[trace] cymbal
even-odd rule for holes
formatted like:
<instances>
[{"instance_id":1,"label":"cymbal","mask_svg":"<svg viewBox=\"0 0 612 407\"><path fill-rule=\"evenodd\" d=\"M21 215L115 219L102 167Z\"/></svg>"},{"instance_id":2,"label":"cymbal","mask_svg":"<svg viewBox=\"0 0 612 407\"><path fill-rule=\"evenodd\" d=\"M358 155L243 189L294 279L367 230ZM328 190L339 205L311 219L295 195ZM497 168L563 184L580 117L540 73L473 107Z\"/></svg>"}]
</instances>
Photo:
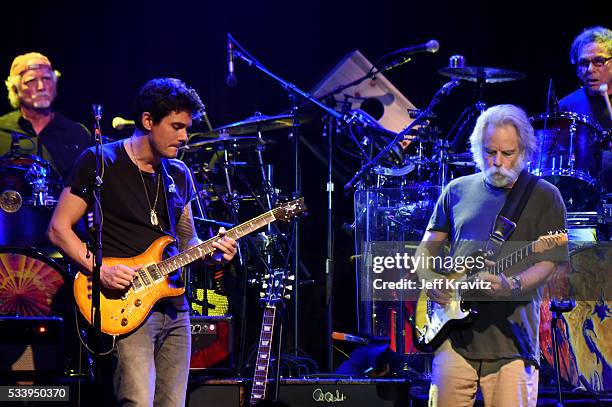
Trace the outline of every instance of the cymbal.
<instances>
[{"instance_id":1,"label":"cymbal","mask_svg":"<svg viewBox=\"0 0 612 407\"><path fill-rule=\"evenodd\" d=\"M473 66L467 66L463 67L446 67L439 70L439 73L450 78L475 82L491 83L495 83L519 80L524 78L524 74L519 72L501 68Z\"/></svg>"},{"instance_id":2,"label":"cymbal","mask_svg":"<svg viewBox=\"0 0 612 407\"><path fill-rule=\"evenodd\" d=\"M198 134L199 136L208 137L217 137L223 134L235 135L252 134L259 132L269 131L284 128L291 127L293 122L293 116L289 114L272 116L262 115L255 115L244 120L219 127L208 132ZM306 123L311 119L307 116L299 116L298 118L300 124Z\"/></svg>"},{"instance_id":3,"label":"cymbal","mask_svg":"<svg viewBox=\"0 0 612 407\"><path fill-rule=\"evenodd\" d=\"M208 147L215 148L219 146L224 148L219 149L229 149L236 150L256 147L257 145L270 146L277 143L273 140L252 136L233 136L222 134L218 137L191 142L181 148L188 151L195 150L204 147Z\"/></svg>"}]
</instances>

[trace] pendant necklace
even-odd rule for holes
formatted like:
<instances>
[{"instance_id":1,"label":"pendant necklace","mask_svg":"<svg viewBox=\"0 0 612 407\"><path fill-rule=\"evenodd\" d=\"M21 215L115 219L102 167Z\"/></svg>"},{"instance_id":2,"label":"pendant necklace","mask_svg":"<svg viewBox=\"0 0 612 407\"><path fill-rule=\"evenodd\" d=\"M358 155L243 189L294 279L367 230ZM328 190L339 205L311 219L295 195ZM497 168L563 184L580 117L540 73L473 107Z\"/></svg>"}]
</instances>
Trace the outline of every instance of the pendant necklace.
<instances>
[{"instance_id":1,"label":"pendant necklace","mask_svg":"<svg viewBox=\"0 0 612 407\"><path fill-rule=\"evenodd\" d=\"M156 209L159 194L160 182L160 171L157 172L157 181L156 192L153 205L152 206L150 200L142 172L140 169L138 160L133 149L132 138L130 138L129 143L131 152L133 156L137 166L137 170L141 178L145 193L146 199L150 209L150 221L153 226L159 226L159 221Z\"/></svg>"}]
</instances>

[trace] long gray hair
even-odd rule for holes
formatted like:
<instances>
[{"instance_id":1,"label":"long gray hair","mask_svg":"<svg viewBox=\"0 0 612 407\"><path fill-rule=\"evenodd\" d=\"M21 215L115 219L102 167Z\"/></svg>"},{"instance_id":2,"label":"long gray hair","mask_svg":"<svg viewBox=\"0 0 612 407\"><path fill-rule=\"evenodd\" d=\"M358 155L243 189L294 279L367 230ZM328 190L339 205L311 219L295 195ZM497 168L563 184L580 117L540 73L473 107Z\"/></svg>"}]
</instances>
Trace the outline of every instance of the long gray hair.
<instances>
[{"instance_id":1,"label":"long gray hair","mask_svg":"<svg viewBox=\"0 0 612 407\"><path fill-rule=\"evenodd\" d=\"M475 127L470 137L471 150L474 160L481 171L485 170L483 146L484 136L489 126L496 127L501 127L507 125L512 125L516 129L519 136L519 147L520 151L519 164L521 170L534 156L538 147L537 139L534 134L534 130L525 111L517 106L509 104L504 104L491 107L484 111L477 120Z\"/></svg>"}]
</instances>

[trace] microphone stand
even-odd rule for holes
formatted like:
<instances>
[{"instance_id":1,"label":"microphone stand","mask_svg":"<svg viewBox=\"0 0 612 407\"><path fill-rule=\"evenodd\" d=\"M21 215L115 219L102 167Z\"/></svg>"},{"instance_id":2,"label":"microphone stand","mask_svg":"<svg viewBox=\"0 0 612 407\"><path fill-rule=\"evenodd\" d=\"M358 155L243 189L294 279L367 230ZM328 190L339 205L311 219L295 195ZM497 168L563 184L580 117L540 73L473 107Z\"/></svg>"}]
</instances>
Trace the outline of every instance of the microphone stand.
<instances>
[{"instance_id":1,"label":"microphone stand","mask_svg":"<svg viewBox=\"0 0 612 407\"><path fill-rule=\"evenodd\" d=\"M292 131L293 149L294 190L292 195L293 199L299 198L301 191L301 183L299 166L300 156L300 151L299 147L300 141L297 97L300 96L306 99L306 103L311 102L320 108L333 118L349 125L356 121L361 122L361 118L355 115L343 115L325 105L320 101L349 87L353 86L374 75L391 70L406 63L412 59L407 57L394 61L378 71L371 71L362 78L336 89L329 94L316 99L306 92L300 89L295 85L279 77L266 68L249 53L228 33L228 39L234 46L233 50L234 58L254 67L276 81L288 92L291 105L291 113L293 117ZM327 320L326 329L328 337L326 341L328 349L328 367L331 371L332 344L331 340L332 324L331 294L333 278L333 235L330 231L333 219L332 202L333 185L331 181L332 166L331 133L329 139L330 146L329 155L329 180L327 185L328 195L328 257L326 261L326 296ZM300 221L295 219L293 231L293 268L295 279L294 300L292 312L294 321L293 340L293 348L297 354L299 346L298 312L299 308L299 291L300 281L299 277L300 254L299 250L300 242Z\"/></svg>"},{"instance_id":2,"label":"microphone stand","mask_svg":"<svg viewBox=\"0 0 612 407\"><path fill-rule=\"evenodd\" d=\"M452 80L443 85L435 94L427 108L420 113L405 129L398 133L392 141L373 158L366 163L362 167L344 187L347 192L353 189L355 186L383 157L417 125L429 117L431 111L444 97L450 93L452 89L459 85L459 80Z\"/></svg>"},{"instance_id":3,"label":"microphone stand","mask_svg":"<svg viewBox=\"0 0 612 407\"><path fill-rule=\"evenodd\" d=\"M94 239L94 246L92 276L92 302L91 309L92 317L94 349L99 349L101 344L102 334L101 329L100 296L101 287L100 280L100 273L103 256L102 223L103 217L101 203L101 195L103 183L103 168L102 139L100 123L102 116L102 106L98 104L93 104L92 107L95 121L94 125L95 149L96 153L95 180L93 189L94 205L93 221ZM100 368L97 357L94 357L94 382L101 384L101 379Z\"/></svg>"},{"instance_id":4,"label":"microphone stand","mask_svg":"<svg viewBox=\"0 0 612 407\"><path fill-rule=\"evenodd\" d=\"M347 84L339 86L335 88L331 91L317 98L319 100L325 100L351 87L355 86L359 84L365 80L373 77L376 75L390 71L394 69L403 65L412 60L410 57L406 57L399 60L394 61L384 66L379 70L375 70L375 63L372 67L369 72L357 79ZM379 58L379 60L383 58Z\"/></svg>"},{"instance_id":5,"label":"microphone stand","mask_svg":"<svg viewBox=\"0 0 612 407\"><path fill-rule=\"evenodd\" d=\"M334 189L333 176L333 135L336 129L335 122L332 118L328 118L323 134L327 138L328 150L328 178L326 188L328 201L327 216L327 256L325 264L325 278L326 276L325 286L326 326L327 369L330 373L333 372L333 343L332 339L333 327L333 287L334 265L334 252L333 248L334 238L333 193Z\"/></svg>"},{"instance_id":6,"label":"microphone stand","mask_svg":"<svg viewBox=\"0 0 612 407\"><path fill-rule=\"evenodd\" d=\"M232 42L235 47L233 51L235 60L239 60L245 63L249 66L254 67L277 82L287 91L291 106L291 113L293 117L292 125L293 157L294 190L292 194L293 199L299 198L301 194L301 181L299 164L300 156L300 148L299 119L298 112L297 97L301 96L319 107L328 114L334 118L339 120L343 119L343 115L326 106L306 92L300 89L295 85L283 79L270 71L258 61L249 53L228 33L228 40ZM293 254L292 261L293 275L295 276L294 287L294 298L292 311L294 324L293 329L293 341L292 346L296 356L298 355L299 343L299 326L298 322L299 318L299 303L300 297L299 293L300 281L299 269L300 263L300 223L299 219L295 219L293 223L293 231L292 248Z\"/></svg>"}]
</instances>

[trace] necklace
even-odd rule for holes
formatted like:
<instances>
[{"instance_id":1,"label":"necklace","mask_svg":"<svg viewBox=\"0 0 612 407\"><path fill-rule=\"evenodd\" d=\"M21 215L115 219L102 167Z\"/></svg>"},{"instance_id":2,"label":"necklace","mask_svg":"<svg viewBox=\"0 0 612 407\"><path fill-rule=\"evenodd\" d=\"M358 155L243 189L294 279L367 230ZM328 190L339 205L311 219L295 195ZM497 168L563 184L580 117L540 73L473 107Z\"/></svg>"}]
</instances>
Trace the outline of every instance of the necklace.
<instances>
[{"instance_id":1,"label":"necklace","mask_svg":"<svg viewBox=\"0 0 612 407\"><path fill-rule=\"evenodd\" d=\"M158 199L159 193L160 181L161 177L159 171L157 174L157 181L156 192L153 205L151 205L150 200L144 179L144 178L140 169L138 160L135 155L132 143L132 137L129 141L131 151L137 166L137 170L139 174L144 188L145 194L150 210L150 221L153 226L158 226L159 224L158 216L156 211L156 207Z\"/></svg>"}]
</instances>

